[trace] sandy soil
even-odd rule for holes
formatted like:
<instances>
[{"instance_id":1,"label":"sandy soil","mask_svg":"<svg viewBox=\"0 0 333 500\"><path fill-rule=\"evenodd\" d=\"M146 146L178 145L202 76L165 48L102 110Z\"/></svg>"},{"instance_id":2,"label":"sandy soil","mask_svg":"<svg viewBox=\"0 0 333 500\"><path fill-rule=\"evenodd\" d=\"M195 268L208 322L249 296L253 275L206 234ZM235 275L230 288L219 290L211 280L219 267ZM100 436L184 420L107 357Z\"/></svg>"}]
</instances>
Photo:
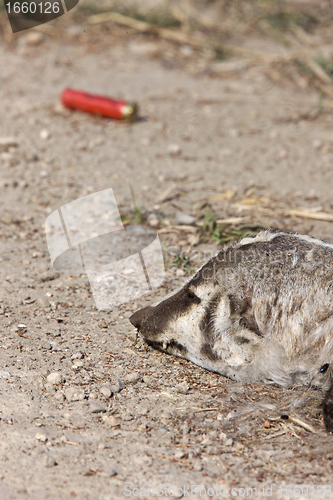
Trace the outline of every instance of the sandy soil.
<instances>
[{"instance_id":1,"label":"sandy soil","mask_svg":"<svg viewBox=\"0 0 333 500\"><path fill-rule=\"evenodd\" d=\"M193 234L179 229L171 230L177 209L199 218L207 201L219 218L247 216L251 223L309 233L332 241L331 223L291 216L289 211L300 207L325 212L332 212L333 115L328 100L317 117L318 93L313 89L274 83L263 67L228 66L190 48L123 31L88 44L80 26L68 26L61 37L45 35L37 45L24 33L0 44L0 137L14 137L16 146L1 146L0 251L1 292L0 299L0 500L93 499L106 500L138 496L152 499L152 488L160 496L181 498L181 488L192 488L192 498L208 498L213 492L194 488L215 488L214 498L250 497L250 486L259 498L296 498L297 490L284 491L287 485L313 486L297 498L330 497L332 482L333 437L325 434L319 406L322 394L310 390L305 401L303 391L235 384L184 361L154 352L135 340L135 332L127 319L135 310L178 287L186 277L185 266L167 268L164 286L148 295L108 311L97 311L86 275L74 276L56 273L51 267L43 224L49 214L65 203L109 187L113 188L121 213L132 214L131 185L145 217L153 213L165 223L160 235L164 245L166 264L172 263L172 255L185 249L193 258L193 269L205 258L205 252L218 250L217 243L190 239ZM131 126L78 113L63 111L57 105L61 91L67 86L139 102L141 119ZM313 433L279 416L292 414L313 427ZM47 376L56 371L62 375L58 385L51 384ZM252 45L265 47L265 41L258 39Z\"/></svg>"}]
</instances>

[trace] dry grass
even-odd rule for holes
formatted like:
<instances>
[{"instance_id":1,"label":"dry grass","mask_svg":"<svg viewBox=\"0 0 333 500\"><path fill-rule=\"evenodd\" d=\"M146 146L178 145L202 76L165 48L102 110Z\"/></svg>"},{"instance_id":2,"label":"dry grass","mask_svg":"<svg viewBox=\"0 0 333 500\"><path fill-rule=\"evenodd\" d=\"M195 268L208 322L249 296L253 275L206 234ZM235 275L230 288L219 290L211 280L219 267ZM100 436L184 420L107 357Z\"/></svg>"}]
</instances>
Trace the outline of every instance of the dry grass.
<instances>
[{"instance_id":1,"label":"dry grass","mask_svg":"<svg viewBox=\"0 0 333 500\"><path fill-rule=\"evenodd\" d=\"M315 88L324 96L333 97L333 43L332 39L333 15L333 0L322 1L319 5L311 0L301 2L294 0L106 0L102 1L81 0L78 6L60 22L45 26L51 29L56 26L57 32L69 22L89 24L92 37L99 31L101 38L108 33L108 25L113 29L115 25L122 27L126 37L140 33L166 40L171 44L191 46L197 55L209 53L212 60L223 61L234 57L249 62L252 70L264 71L271 79L278 83L295 85L301 89ZM5 41L12 41L6 29L6 15L2 8L0 15L0 37L2 30ZM116 34L121 37L121 27Z\"/></svg>"},{"instance_id":2,"label":"dry grass","mask_svg":"<svg viewBox=\"0 0 333 500\"><path fill-rule=\"evenodd\" d=\"M134 1L120 2L116 0L112 2L98 4L99 14L93 16L87 21L93 24L116 23L144 33L151 34L178 44L186 44L198 51L211 51L217 60L224 60L234 56L238 58L251 60L251 65L259 65L261 72L265 64L267 74L274 80L289 80L302 89L314 87L326 96L333 97L333 47L331 36L333 21L333 5L331 1L322 2L319 6L310 1L306 2L262 0L168 0L153 2L147 0L143 2ZM259 38L273 44L277 52L253 49L248 42ZM86 12L87 5L83 4L75 15Z\"/></svg>"}]
</instances>

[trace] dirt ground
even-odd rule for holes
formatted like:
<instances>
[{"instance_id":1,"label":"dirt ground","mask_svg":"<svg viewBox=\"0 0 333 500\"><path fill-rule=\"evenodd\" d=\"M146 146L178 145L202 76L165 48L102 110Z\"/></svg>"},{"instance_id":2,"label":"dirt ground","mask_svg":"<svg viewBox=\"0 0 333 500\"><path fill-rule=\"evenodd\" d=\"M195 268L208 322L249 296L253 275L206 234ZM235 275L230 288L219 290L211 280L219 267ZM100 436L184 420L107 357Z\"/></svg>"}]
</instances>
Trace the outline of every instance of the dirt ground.
<instances>
[{"instance_id":1,"label":"dirt ground","mask_svg":"<svg viewBox=\"0 0 333 500\"><path fill-rule=\"evenodd\" d=\"M128 319L135 310L156 300L177 287L229 237L260 227L279 227L333 241L332 222L333 101L329 94L295 71L288 80L282 68L238 56L220 60L208 49L199 50L187 43L176 43L118 25L93 25L73 17L58 19L47 28L11 35L3 16L0 50L0 138L11 137L13 142L0 142L0 291L0 499L11 500L154 498L248 498L332 498L333 436L325 434L320 408L321 392L311 390L239 385L192 364L151 350L135 338L136 334ZM167 268L164 285L149 294L108 311L97 311L86 275L59 274L51 268L44 227L47 216L66 202L112 187L121 213L131 222L138 217L145 223L158 224ZM57 102L65 86L139 102L140 120L131 125L62 109ZM262 33L235 33L229 43L270 54L285 54L289 48ZM311 46L324 46L328 57L329 31L307 33ZM182 227L178 211L195 217L198 225ZM216 233L216 219L241 218L234 227L227 224ZM57 385L47 377L58 371ZM136 197L134 211L131 187Z\"/></svg>"}]
</instances>

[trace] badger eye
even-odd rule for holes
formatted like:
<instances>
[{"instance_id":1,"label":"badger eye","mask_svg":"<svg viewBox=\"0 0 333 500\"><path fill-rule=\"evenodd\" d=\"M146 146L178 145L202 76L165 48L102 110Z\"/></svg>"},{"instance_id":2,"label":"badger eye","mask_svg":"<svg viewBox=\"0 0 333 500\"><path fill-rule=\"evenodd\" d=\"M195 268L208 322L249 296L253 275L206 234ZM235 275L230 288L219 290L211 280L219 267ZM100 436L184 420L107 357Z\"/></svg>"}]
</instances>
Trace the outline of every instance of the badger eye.
<instances>
[{"instance_id":1,"label":"badger eye","mask_svg":"<svg viewBox=\"0 0 333 500\"><path fill-rule=\"evenodd\" d=\"M329 367L329 363L325 363L320 369L321 374L322 373L325 373Z\"/></svg>"},{"instance_id":2,"label":"badger eye","mask_svg":"<svg viewBox=\"0 0 333 500\"><path fill-rule=\"evenodd\" d=\"M200 303L201 301L201 299L192 291L194 290L188 289L187 292L187 297L192 301L196 303Z\"/></svg>"}]
</instances>

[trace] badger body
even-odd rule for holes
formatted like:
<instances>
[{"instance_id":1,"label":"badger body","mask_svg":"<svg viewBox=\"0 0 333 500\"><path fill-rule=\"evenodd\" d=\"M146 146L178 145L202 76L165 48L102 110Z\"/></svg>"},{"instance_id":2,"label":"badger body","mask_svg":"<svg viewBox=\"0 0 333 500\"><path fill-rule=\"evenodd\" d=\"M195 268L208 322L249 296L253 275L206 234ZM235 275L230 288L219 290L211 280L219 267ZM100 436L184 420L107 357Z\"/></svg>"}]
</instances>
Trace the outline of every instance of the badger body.
<instances>
[{"instance_id":1,"label":"badger body","mask_svg":"<svg viewBox=\"0 0 333 500\"><path fill-rule=\"evenodd\" d=\"M287 233L280 231L262 231L254 237L247 237L237 244L222 250L205 264L182 288L171 294L156 305L143 308L132 315L130 320L148 344L167 353L185 358L202 367L240 382L274 383L287 388L299 385L317 387L328 391L323 404L326 429L333 431L332 375L333 359L333 245L309 236Z\"/></svg>"}]
</instances>

